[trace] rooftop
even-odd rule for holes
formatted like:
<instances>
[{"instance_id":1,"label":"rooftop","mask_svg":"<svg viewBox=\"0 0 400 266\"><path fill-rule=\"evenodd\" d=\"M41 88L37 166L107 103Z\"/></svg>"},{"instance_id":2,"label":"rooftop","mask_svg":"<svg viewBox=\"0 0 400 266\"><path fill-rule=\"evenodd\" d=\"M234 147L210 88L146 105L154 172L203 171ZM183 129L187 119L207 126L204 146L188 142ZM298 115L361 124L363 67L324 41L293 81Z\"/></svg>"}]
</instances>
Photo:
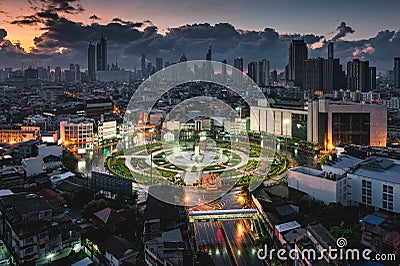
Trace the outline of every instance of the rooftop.
<instances>
[{"instance_id":1,"label":"rooftop","mask_svg":"<svg viewBox=\"0 0 400 266\"><path fill-rule=\"evenodd\" d=\"M330 172L327 172L310 168L302 166L298 166L300 167L297 167L290 169L290 171L297 172L309 175L326 179L334 181L342 180L341 179L346 176Z\"/></svg>"},{"instance_id":2,"label":"rooftop","mask_svg":"<svg viewBox=\"0 0 400 266\"><path fill-rule=\"evenodd\" d=\"M338 159L332 160L328 160L324 166L322 166L323 170L325 165L347 171L349 170L362 161L362 159L358 158L348 155L342 155L337 158Z\"/></svg>"},{"instance_id":3,"label":"rooftop","mask_svg":"<svg viewBox=\"0 0 400 266\"><path fill-rule=\"evenodd\" d=\"M300 228L302 226L296 221L293 221L282 224L276 225L276 229L277 229L279 233L281 233L294 229Z\"/></svg>"},{"instance_id":4,"label":"rooftop","mask_svg":"<svg viewBox=\"0 0 400 266\"><path fill-rule=\"evenodd\" d=\"M391 159L374 157L370 157L360 163L352 173L359 176L375 179L392 183L400 184L400 161Z\"/></svg>"}]
</instances>

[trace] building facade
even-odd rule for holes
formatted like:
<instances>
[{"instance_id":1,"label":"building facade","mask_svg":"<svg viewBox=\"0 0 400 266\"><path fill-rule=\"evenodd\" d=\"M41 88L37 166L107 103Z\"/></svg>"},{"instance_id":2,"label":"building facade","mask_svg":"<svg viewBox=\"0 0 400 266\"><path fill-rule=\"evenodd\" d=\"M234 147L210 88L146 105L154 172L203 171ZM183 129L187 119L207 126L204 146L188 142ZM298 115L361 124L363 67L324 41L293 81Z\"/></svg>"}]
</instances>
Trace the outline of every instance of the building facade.
<instances>
[{"instance_id":1,"label":"building facade","mask_svg":"<svg viewBox=\"0 0 400 266\"><path fill-rule=\"evenodd\" d=\"M341 143L376 146L377 147L385 147L387 138L387 110L386 106L375 104L359 104L339 102L331 102L325 99L319 99L308 103L308 130L307 137L308 141L319 144L323 147L328 150L332 149L336 144Z\"/></svg>"},{"instance_id":2,"label":"building facade","mask_svg":"<svg viewBox=\"0 0 400 266\"><path fill-rule=\"evenodd\" d=\"M293 40L289 47L288 56L289 54L288 61L288 79L294 81L295 85L301 87L303 87L304 68L304 64L303 63L308 57L308 51L306 43L302 40Z\"/></svg>"},{"instance_id":3,"label":"building facade","mask_svg":"<svg viewBox=\"0 0 400 266\"><path fill-rule=\"evenodd\" d=\"M94 138L93 123L91 120L81 119L75 119L77 120L63 121L60 122L60 135L63 146L67 147L74 151L78 151L84 153L85 153L87 149L93 149L93 144Z\"/></svg>"}]
</instances>

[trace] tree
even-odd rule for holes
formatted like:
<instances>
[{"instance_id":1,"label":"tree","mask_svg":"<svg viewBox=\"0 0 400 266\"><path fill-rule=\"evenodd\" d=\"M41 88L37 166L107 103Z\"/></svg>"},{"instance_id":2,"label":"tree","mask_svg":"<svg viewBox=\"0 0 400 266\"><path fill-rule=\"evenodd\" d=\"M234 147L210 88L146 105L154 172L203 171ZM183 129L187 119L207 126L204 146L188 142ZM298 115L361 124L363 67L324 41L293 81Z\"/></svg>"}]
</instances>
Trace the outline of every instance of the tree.
<instances>
[{"instance_id":1,"label":"tree","mask_svg":"<svg viewBox=\"0 0 400 266\"><path fill-rule=\"evenodd\" d=\"M62 192L61 194L60 192L60 196L64 199L67 204L70 204L72 199L72 196L70 192Z\"/></svg>"},{"instance_id":2,"label":"tree","mask_svg":"<svg viewBox=\"0 0 400 266\"><path fill-rule=\"evenodd\" d=\"M75 172L77 165L78 161L76 157L75 157L73 153L67 150L64 150L62 159L62 163L63 165L68 171Z\"/></svg>"},{"instance_id":3,"label":"tree","mask_svg":"<svg viewBox=\"0 0 400 266\"><path fill-rule=\"evenodd\" d=\"M107 207L110 207L110 203L107 201L103 199L98 199L100 200L93 200L91 201L82 208L81 213L84 219L85 218L90 218L93 214L94 213Z\"/></svg>"},{"instance_id":4,"label":"tree","mask_svg":"<svg viewBox=\"0 0 400 266\"><path fill-rule=\"evenodd\" d=\"M343 237L347 239L350 239L352 234L351 230L349 229L338 226L333 226L330 230L331 234L337 238Z\"/></svg>"}]
</instances>

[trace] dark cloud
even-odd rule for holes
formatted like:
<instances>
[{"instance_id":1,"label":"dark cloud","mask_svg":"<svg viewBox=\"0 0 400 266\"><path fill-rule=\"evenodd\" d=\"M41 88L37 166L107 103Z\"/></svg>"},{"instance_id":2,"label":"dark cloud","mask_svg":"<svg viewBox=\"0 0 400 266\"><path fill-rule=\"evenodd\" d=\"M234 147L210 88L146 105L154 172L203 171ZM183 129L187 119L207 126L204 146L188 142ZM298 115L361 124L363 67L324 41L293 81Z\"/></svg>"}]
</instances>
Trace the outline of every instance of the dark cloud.
<instances>
[{"instance_id":1,"label":"dark cloud","mask_svg":"<svg viewBox=\"0 0 400 266\"><path fill-rule=\"evenodd\" d=\"M116 22L122 24L127 25L134 28L139 28L143 26L145 24L142 22L133 22L128 20L124 20L120 18L114 18L113 17L112 22Z\"/></svg>"},{"instance_id":2,"label":"dark cloud","mask_svg":"<svg viewBox=\"0 0 400 266\"><path fill-rule=\"evenodd\" d=\"M94 14L93 15L89 17L89 19L94 20L103 20L101 18Z\"/></svg>"},{"instance_id":3,"label":"dark cloud","mask_svg":"<svg viewBox=\"0 0 400 266\"><path fill-rule=\"evenodd\" d=\"M349 26L347 26L345 22L341 22L339 26L337 27L337 31L338 31L336 35L332 38L332 41L335 41L346 36L347 34L351 34L355 32L356 31Z\"/></svg>"},{"instance_id":4,"label":"dark cloud","mask_svg":"<svg viewBox=\"0 0 400 266\"><path fill-rule=\"evenodd\" d=\"M28 0L32 8L32 9L37 10L49 11L54 12L59 12L63 13L76 14L85 11L85 10L81 4L71 5L70 3L80 2L78 1L80 0Z\"/></svg>"},{"instance_id":5,"label":"dark cloud","mask_svg":"<svg viewBox=\"0 0 400 266\"><path fill-rule=\"evenodd\" d=\"M4 41L3 40L7 35L7 31L4 29L0 28L0 42Z\"/></svg>"},{"instance_id":6,"label":"dark cloud","mask_svg":"<svg viewBox=\"0 0 400 266\"><path fill-rule=\"evenodd\" d=\"M41 22L43 21L35 15L29 15L27 16L21 16L17 18L17 19L10 22L11 24L20 25L36 25Z\"/></svg>"},{"instance_id":7,"label":"dark cloud","mask_svg":"<svg viewBox=\"0 0 400 266\"><path fill-rule=\"evenodd\" d=\"M48 19L52 19L55 20L59 18L58 14L54 12L48 11L48 10L46 11L38 12L36 15L42 18Z\"/></svg>"},{"instance_id":8,"label":"dark cloud","mask_svg":"<svg viewBox=\"0 0 400 266\"><path fill-rule=\"evenodd\" d=\"M283 69L287 63L287 53L290 42L294 39L304 39L310 49L310 57L327 57L327 41L324 36L320 36L313 34L282 34L271 28L266 28L261 31L240 30L228 23L220 23L213 25L205 23L186 25L169 29L163 34L159 33L158 28L149 21L137 22L116 18L105 24L94 22L88 25L70 20L60 15L52 16L53 12L40 15L37 11L36 16L42 20L41 24L44 33L34 39L35 46L28 55L17 45L13 51L10 43L0 51L0 61L4 66L23 61L25 65L33 61L40 65L67 66L71 63L81 64L82 69L86 68L87 46L89 42L97 42L103 34L108 40L108 59L110 63L117 57L120 67L131 69L140 65L140 56L144 53L150 61L154 61L156 57L162 57L164 61L177 62L182 54L186 54L189 60L205 59L205 54L209 46L212 45L212 56L213 60L221 61L225 59L232 65L234 58L240 56L244 58L246 67L249 62L265 58L269 60L272 68ZM343 65L355 57L368 60L380 70L385 70L392 66L393 56L397 55L400 44L400 32L390 31L382 31L372 38L354 41L347 41L340 39L344 36L354 30L344 24L336 35L335 48L335 55L340 58ZM11 59L3 50L9 51L15 58Z\"/></svg>"}]
</instances>

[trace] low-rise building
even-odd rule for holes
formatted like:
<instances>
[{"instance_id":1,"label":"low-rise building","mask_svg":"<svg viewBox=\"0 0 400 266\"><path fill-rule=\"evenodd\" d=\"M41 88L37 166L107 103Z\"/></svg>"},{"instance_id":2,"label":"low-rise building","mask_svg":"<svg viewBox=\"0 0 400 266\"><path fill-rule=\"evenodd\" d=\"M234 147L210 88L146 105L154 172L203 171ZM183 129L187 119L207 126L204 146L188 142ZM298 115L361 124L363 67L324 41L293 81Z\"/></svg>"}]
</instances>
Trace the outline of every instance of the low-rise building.
<instances>
[{"instance_id":1,"label":"low-rise building","mask_svg":"<svg viewBox=\"0 0 400 266\"><path fill-rule=\"evenodd\" d=\"M288 186L295 189L303 192L313 199L320 200L327 204L334 202L338 202L344 205L347 205L347 177L344 175L340 175L330 172L326 172L319 170L309 168L300 166L290 169L288 175Z\"/></svg>"},{"instance_id":2,"label":"low-rise building","mask_svg":"<svg viewBox=\"0 0 400 266\"><path fill-rule=\"evenodd\" d=\"M94 134L93 126L94 126L93 122L94 121L82 118L81 119L77 119L66 121L60 121L60 135L63 146L67 147L72 150L76 151L79 153L86 153L86 150L93 148Z\"/></svg>"},{"instance_id":3,"label":"low-rise building","mask_svg":"<svg viewBox=\"0 0 400 266\"><path fill-rule=\"evenodd\" d=\"M164 232L163 232L160 237L155 238L150 240L145 243L145 263L148 265L174 265L178 266L183 265L183 255L185 248L180 229L179 228Z\"/></svg>"},{"instance_id":4,"label":"low-rise building","mask_svg":"<svg viewBox=\"0 0 400 266\"><path fill-rule=\"evenodd\" d=\"M38 175L44 172L44 162L42 157L40 156L35 157L27 158L23 159L21 163L26 175L26 177L30 177Z\"/></svg>"},{"instance_id":5,"label":"low-rise building","mask_svg":"<svg viewBox=\"0 0 400 266\"><path fill-rule=\"evenodd\" d=\"M0 198L0 208L2 220L1 227L1 232L4 242L17 261L19 265L33 264L40 265L45 265L52 261L68 256L72 250L78 251L80 248L80 229L68 219L57 219L56 216L58 215L57 200L52 201L33 194L15 194L6 196Z\"/></svg>"},{"instance_id":6,"label":"low-rise building","mask_svg":"<svg viewBox=\"0 0 400 266\"><path fill-rule=\"evenodd\" d=\"M363 205L391 212L400 213L400 201L397 199L400 194L400 160L386 158L374 156L361 160L347 155L343 155L333 161L328 161L323 167L323 171L305 167L297 167L289 170L288 179L289 187L293 188L306 193L312 198L323 201L326 203L337 202L346 205ZM329 170L329 172L324 171Z\"/></svg>"}]
</instances>

